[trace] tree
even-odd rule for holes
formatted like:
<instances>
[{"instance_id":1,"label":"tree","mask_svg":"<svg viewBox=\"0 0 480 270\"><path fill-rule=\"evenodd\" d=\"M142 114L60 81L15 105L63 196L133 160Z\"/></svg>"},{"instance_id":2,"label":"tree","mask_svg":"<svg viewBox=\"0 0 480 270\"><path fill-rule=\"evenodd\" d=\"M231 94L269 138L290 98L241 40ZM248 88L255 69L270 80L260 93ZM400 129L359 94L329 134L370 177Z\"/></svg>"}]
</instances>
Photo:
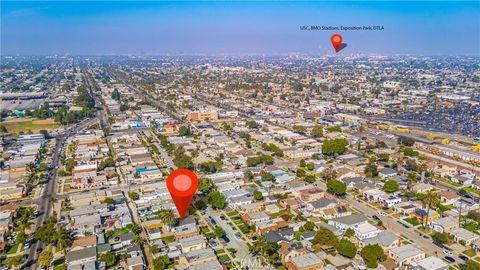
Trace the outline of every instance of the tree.
<instances>
[{"instance_id":1,"label":"tree","mask_svg":"<svg viewBox=\"0 0 480 270\"><path fill-rule=\"evenodd\" d=\"M53 254L51 250L49 249L44 249L40 254L38 258L39 263L43 266L50 266L50 265L52 262L53 258Z\"/></svg>"},{"instance_id":2,"label":"tree","mask_svg":"<svg viewBox=\"0 0 480 270\"><path fill-rule=\"evenodd\" d=\"M170 262L170 259L168 257L164 256L160 256L154 259L154 270L163 270L167 269Z\"/></svg>"},{"instance_id":3,"label":"tree","mask_svg":"<svg viewBox=\"0 0 480 270\"><path fill-rule=\"evenodd\" d=\"M305 159L301 159L299 163L299 166L302 167L306 167L306 163Z\"/></svg>"},{"instance_id":4,"label":"tree","mask_svg":"<svg viewBox=\"0 0 480 270\"><path fill-rule=\"evenodd\" d=\"M318 244L322 246L335 246L338 242L338 240L335 234L330 230L326 228L321 227L316 233L313 240L312 241L313 244Z\"/></svg>"},{"instance_id":5,"label":"tree","mask_svg":"<svg viewBox=\"0 0 480 270\"><path fill-rule=\"evenodd\" d=\"M474 260L468 260L465 265L466 265L466 270L480 270L480 263L479 263Z\"/></svg>"},{"instance_id":6,"label":"tree","mask_svg":"<svg viewBox=\"0 0 480 270\"><path fill-rule=\"evenodd\" d=\"M253 193L253 197L258 201L260 201L264 199L264 197L262 193L260 191L256 190Z\"/></svg>"},{"instance_id":7,"label":"tree","mask_svg":"<svg viewBox=\"0 0 480 270\"><path fill-rule=\"evenodd\" d=\"M109 252L102 254L100 258L100 261L105 262L106 266L110 267L116 264L116 257L114 252Z\"/></svg>"},{"instance_id":8,"label":"tree","mask_svg":"<svg viewBox=\"0 0 480 270\"><path fill-rule=\"evenodd\" d=\"M63 250L64 254L66 254L68 246L69 247L70 247L73 241L71 235L62 227L60 228L58 228L54 233L53 239L57 247Z\"/></svg>"},{"instance_id":9,"label":"tree","mask_svg":"<svg viewBox=\"0 0 480 270\"><path fill-rule=\"evenodd\" d=\"M346 257L351 258L355 257L357 250L356 245L347 239L345 238L341 240L335 245L336 250L342 255Z\"/></svg>"},{"instance_id":10,"label":"tree","mask_svg":"<svg viewBox=\"0 0 480 270\"><path fill-rule=\"evenodd\" d=\"M315 167L314 163L312 162L308 162L310 163L306 164L307 169L310 171L312 171Z\"/></svg>"},{"instance_id":11,"label":"tree","mask_svg":"<svg viewBox=\"0 0 480 270\"><path fill-rule=\"evenodd\" d=\"M22 255L18 255L18 256L7 257L2 263L13 268L19 266L21 266L20 265L22 261Z\"/></svg>"},{"instance_id":12,"label":"tree","mask_svg":"<svg viewBox=\"0 0 480 270\"><path fill-rule=\"evenodd\" d=\"M315 224L313 222L309 221L308 221L303 225L303 229L306 231L313 231L315 227Z\"/></svg>"},{"instance_id":13,"label":"tree","mask_svg":"<svg viewBox=\"0 0 480 270\"><path fill-rule=\"evenodd\" d=\"M116 88L112 91L111 98L117 101L118 102L120 102L121 98L121 96L118 90Z\"/></svg>"},{"instance_id":14,"label":"tree","mask_svg":"<svg viewBox=\"0 0 480 270\"><path fill-rule=\"evenodd\" d=\"M252 180L254 176L251 170L248 169L244 171L244 178L250 180Z\"/></svg>"},{"instance_id":15,"label":"tree","mask_svg":"<svg viewBox=\"0 0 480 270\"><path fill-rule=\"evenodd\" d=\"M356 232L352 229L350 228L346 230L344 234L344 236L348 238L353 236L355 233Z\"/></svg>"},{"instance_id":16,"label":"tree","mask_svg":"<svg viewBox=\"0 0 480 270\"><path fill-rule=\"evenodd\" d=\"M378 267L378 263L380 260L380 262L384 261L388 258L387 257L382 248L378 244L372 245L369 244L362 249L361 254L360 254L365 263L368 268L376 268Z\"/></svg>"},{"instance_id":17,"label":"tree","mask_svg":"<svg viewBox=\"0 0 480 270\"><path fill-rule=\"evenodd\" d=\"M102 170L107 167L113 167L115 164L115 162L113 158L112 157L108 157L108 158L101 162L98 167L99 170Z\"/></svg>"},{"instance_id":18,"label":"tree","mask_svg":"<svg viewBox=\"0 0 480 270\"><path fill-rule=\"evenodd\" d=\"M246 122L246 126L250 129L255 129L259 127L258 123L256 121L252 120Z\"/></svg>"},{"instance_id":19,"label":"tree","mask_svg":"<svg viewBox=\"0 0 480 270\"><path fill-rule=\"evenodd\" d=\"M269 181L273 182L275 181L275 177L274 175L270 173L265 171L261 171L260 175L262 180L265 181Z\"/></svg>"},{"instance_id":20,"label":"tree","mask_svg":"<svg viewBox=\"0 0 480 270\"><path fill-rule=\"evenodd\" d=\"M297 169L296 174L297 177L305 177L306 173L303 169Z\"/></svg>"},{"instance_id":21,"label":"tree","mask_svg":"<svg viewBox=\"0 0 480 270\"><path fill-rule=\"evenodd\" d=\"M226 205L225 197L219 192L215 190L216 191L211 192L208 198L208 203L210 203L213 207L223 209Z\"/></svg>"},{"instance_id":22,"label":"tree","mask_svg":"<svg viewBox=\"0 0 480 270\"><path fill-rule=\"evenodd\" d=\"M173 210L169 209L167 210L162 210L159 215L159 216L163 223L169 226L176 224L176 218L174 213Z\"/></svg>"},{"instance_id":23,"label":"tree","mask_svg":"<svg viewBox=\"0 0 480 270\"><path fill-rule=\"evenodd\" d=\"M110 205L114 205L115 204L115 200L113 198L107 197L106 199L105 197L104 203L106 203Z\"/></svg>"},{"instance_id":24,"label":"tree","mask_svg":"<svg viewBox=\"0 0 480 270\"><path fill-rule=\"evenodd\" d=\"M6 127L2 125L0 125L0 133L3 133L1 134L6 133L8 132L8 131Z\"/></svg>"},{"instance_id":25,"label":"tree","mask_svg":"<svg viewBox=\"0 0 480 270\"><path fill-rule=\"evenodd\" d=\"M403 145L406 146L410 147L414 145L415 141L413 139L406 137L401 136L398 138L398 142Z\"/></svg>"},{"instance_id":26,"label":"tree","mask_svg":"<svg viewBox=\"0 0 480 270\"><path fill-rule=\"evenodd\" d=\"M129 224L125 227L128 229L132 232L137 235L140 234L142 229L141 228L138 224L134 223L130 223L132 224Z\"/></svg>"},{"instance_id":27,"label":"tree","mask_svg":"<svg viewBox=\"0 0 480 270\"><path fill-rule=\"evenodd\" d=\"M444 233L436 232L432 235L432 239L434 239L434 241L444 244L449 244L451 241L448 235L449 234Z\"/></svg>"},{"instance_id":28,"label":"tree","mask_svg":"<svg viewBox=\"0 0 480 270\"><path fill-rule=\"evenodd\" d=\"M387 153L383 153L379 154L379 160L381 161L388 162L390 159L390 155Z\"/></svg>"},{"instance_id":29,"label":"tree","mask_svg":"<svg viewBox=\"0 0 480 270\"><path fill-rule=\"evenodd\" d=\"M207 178L200 178L200 180L198 182L198 188L201 192L208 193L213 187L213 183L211 179Z\"/></svg>"},{"instance_id":30,"label":"tree","mask_svg":"<svg viewBox=\"0 0 480 270\"><path fill-rule=\"evenodd\" d=\"M213 231L214 235L218 238L224 237L222 236L225 234L224 230L220 227L219 226L215 226L214 230Z\"/></svg>"},{"instance_id":31,"label":"tree","mask_svg":"<svg viewBox=\"0 0 480 270\"><path fill-rule=\"evenodd\" d=\"M425 197L423 200L423 204L425 204L427 208L426 218L424 224L423 222L423 227L425 228L428 222L429 218L429 214L430 210L433 205L437 205L439 200L435 191L429 191L425 196Z\"/></svg>"},{"instance_id":32,"label":"tree","mask_svg":"<svg viewBox=\"0 0 480 270\"><path fill-rule=\"evenodd\" d=\"M333 156L331 155L341 154L345 153L348 145L348 141L345 139L334 139L332 140L326 140L323 142L322 149L322 153L325 155Z\"/></svg>"},{"instance_id":33,"label":"tree","mask_svg":"<svg viewBox=\"0 0 480 270\"><path fill-rule=\"evenodd\" d=\"M293 130L299 133L300 133L304 134L306 131L306 127L301 125L294 125L293 128Z\"/></svg>"},{"instance_id":34,"label":"tree","mask_svg":"<svg viewBox=\"0 0 480 270\"><path fill-rule=\"evenodd\" d=\"M305 182L310 183L310 184L315 182L315 180L316 180L314 175L308 175L304 178Z\"/></svg>"},{"instance_id":35,"label":"tree","mask_svg":"<svg viewBox=\"0 0 480 270\"><path fill-rule=\"evenodd\" d=\"M384 183L383 190L388 193L392 193L398 191L400 188L399 184L395 181L393 180L389 180Z\"/></svg>"},{"instance_id":36,"label":"tree","mask_svg":"<svg viewBox=\"0 0 480 270\"><path fill-rule=\"evenodd\" d=\"M319 125L315 125L313 129L311 131L311 136L318 138L323 137L323 126Z\"/></svg>"},{"instance_id":37,"label":"tree","mask_svg":"<svg viewBox=\"0 0 480 270\"><path fill-rule=\"evenodd\" d=\"M371 160L365 167L364 171L367 176L370 177L374 177L378 175L378 169L376 164L375 161Z\"/></svg>"},{"instance_id":38,"label":"tree","mask_svg":"<svg viewBox=\"0 0 480 270\"><path fill-rule=\"evenodd\" d=\"M136 192L128 192L128 197L133 200L134 200L134 201L139 199L140 197L138 193Z\"/></svg>"},{"instance_id":39,"label":"tree","mask_svg":"<svg viewBox=\"0 0 480 270\"><path fill-rule=\"evenodd\" d=\"M184 126L182 126L179 128L179 132L180 136L187 136L191 135L191 132L189 128Z\"/></svg>"},{"instance_id":40,"label":"tree","mask_svg":"<svg viewBox=\"0 0 480 270\"><path fill-rule=\"evenodd\" d=\"M336 196L345 194L346 190L346 185L342 182L338 180L331 180L327 182L327 191L332 194L336 195L338 195Z\"/></svg>"},{"instance_id":41,"label":"tree","mask_svg":"<svg viewBox=\"0 0 480 270\"><path fill-rule=\"evenodd\" d=\"M139 245L143 245L145 243L145 239L144 239L138 235L135 235L132 241L134 244Z\"/></svg>"}]
</instances>

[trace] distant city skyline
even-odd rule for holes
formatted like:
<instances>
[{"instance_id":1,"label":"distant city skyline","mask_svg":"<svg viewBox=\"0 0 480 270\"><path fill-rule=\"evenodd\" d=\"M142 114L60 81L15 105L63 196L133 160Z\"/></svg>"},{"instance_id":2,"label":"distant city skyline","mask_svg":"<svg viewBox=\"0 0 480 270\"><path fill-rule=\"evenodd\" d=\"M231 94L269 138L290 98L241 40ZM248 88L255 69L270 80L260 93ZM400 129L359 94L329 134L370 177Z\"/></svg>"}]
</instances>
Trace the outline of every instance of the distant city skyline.
<instances>
[{"instance_id":1,"label":"distant city skyline","mask_svg":"<svg viewBox=\"0 0 480 270\"><path fill-rule=\"evenodd\" d=\"M87 1L83 2L63 1L51 2L1 1L1 54L50 55L55 54L86 55L196 55L290 54L295 53L322 55L334 53L329 37L334 33L340 33L348 45L340 54L382 54L386 55L401 54L426 55L467 55L480 56L480 1L450 2L250 2L116 2L111 1L93 2ZM299 26L384 26L384 31L302 31Z\"/></svg>"}]
</instances>

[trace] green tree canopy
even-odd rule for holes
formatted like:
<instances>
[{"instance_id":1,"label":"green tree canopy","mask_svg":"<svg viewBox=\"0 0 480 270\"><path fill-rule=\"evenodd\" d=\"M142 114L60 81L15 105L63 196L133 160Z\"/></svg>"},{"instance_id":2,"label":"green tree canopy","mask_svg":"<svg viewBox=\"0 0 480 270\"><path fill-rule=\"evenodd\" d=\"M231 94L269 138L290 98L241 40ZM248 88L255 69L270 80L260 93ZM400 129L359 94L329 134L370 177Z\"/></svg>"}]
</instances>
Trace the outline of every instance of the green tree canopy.
<instances>
[{"instance_id":1,"label":"green tree canopy","mask_svg":"<svg viewBox=\"0 0 480 270\"><path fill-rule=\"evenodd\" d=\"M167 269L169 264L170 264L170 259L166 256L160 256L154 259L154 270L163 270Z\"/></svg>"},{"instance_id":2,"label":"green tree canopy","mask_svg":"<svg viewBox=\"0 0 480 270\"><path fill-rule=\"evenodd\" d=\"M138 200L140 196L138 196L140 195L136 192L131 191L133 192L128 192L128 197L133 200Z\"/></svg>"},{"instance_id":3,"label":"green tree canopy","mask_svg":"<svg viewBox=\"0 0 480 270\"><path fill-rule=\"evenodd\" d=\"M211 179L207 178L200 178L198 182L198 188L201 192L208 193L213 187L213 183Z\"/></svg>"},{"instance_id":4,"label":"green tree canopy","mask_svg":"<svg viewBox=\"0 0 480 270\"><path fill-rule=\"evenodd\" d=\"M378 266L378 262L386 261L387 257L382 248L378 244L372 245L368 244L370 245L365 246L361 251L361 256L365 263L368 268L377 268Z\"/></svg>"},{"instance_id":5,"label":"green tree canopy","mask_svg":"<svg viewBox=\"0 0 480 270\"><path fill-rule=\"evenodd\" d=\"M400 188L399 184L395 181L393 180L389 180L384 183L383 190L388 193L392 193L398 191Z\"/></svg>"},{"instance_id":6,"label":"green tree canopy","mask_svg":"<svg viewBox=\"0 0 480 270\"><path fill-rule=\"evenodd\" d=\"M50 266L50 265L52 262L53 258L53 254L51 250L49 249L44 249L40 254L38 258L39 263L43 266Z\"/></svg>"},{"instance_id":7,"label":"green tree canopy","mask_svg":"<svg viewBox=\"0 0 480 270\"><path fill-rule=\"evenodd\" d=\"M321 227L316 233L313 240L312 241L313 244L318 244L322 246L334 246L338 243L338 239L334 233L330 230L326 228Z\"/></svg>"},{"instance_id":8,"label":"green tree canopy","mask_svg":"<svg viewBox=\"0 0 480 270\"><path fill-rule=\"evenodd\" d=\"M116 264L117 259L116 258L115 253L111 252L109 252L102 254L100 257L100 261L101 261L105 262L106 266L110 267Z\"/></svg>"},{"instance_id":9,"label":"green tree canopy","mask_svg":"<svg viewBox=\"0 0 480 270\"><path fill-rule=\"evenodd\" d=\"M339 154L344 154L346 151L348 145L348 141L345 139L335 139L331 140L326 140L323 142L322 149L322 153L325 155L330 155L328 156Z\"/></svg>"},{"instance_id":10,"label":"green tree canopy","mask_svg":"<svg viewBox=\"0 0 480 270\"><path fill-rule=\"evenodd\" d=\"M219 192L215 190L209 194L208 201L211 205L217 208L223 209L226 205L225 197Z\"/></svg>"},{"instance_id":11,"label":"green tree canopy","mask_svg":"<svg viewBox=\"0 0 480 270\"><path fill-rule=\"evenodd\" d=\"M346 185L342 182L338 180L331 180L327 182L327 191L332 194L337 195L341 195L345 194L346 190Z\"/></svg>"},{"instance_id":12,"label":"green tree canopy","mask_svg":"<svg viewBox=\"0 0 480 270\"><path fill-rule=\"evenodd\" d=\"M338 252L342 255L346 257L351 258L355 257L357 250L355 244L348 240L349 239L344 238L337 243L335 247Z\"/></svg>"},{"instance_id":13,"label":"green tree canopy","mask_svg":"<svg viewBox=\"0 0 480 270\"><path fill-rule=\"evenodd\" d=\"M313 129L311 131L311 136L318 138L323 137L323 126L319 125L315 125Z\"/></svg>"}]
</instances>

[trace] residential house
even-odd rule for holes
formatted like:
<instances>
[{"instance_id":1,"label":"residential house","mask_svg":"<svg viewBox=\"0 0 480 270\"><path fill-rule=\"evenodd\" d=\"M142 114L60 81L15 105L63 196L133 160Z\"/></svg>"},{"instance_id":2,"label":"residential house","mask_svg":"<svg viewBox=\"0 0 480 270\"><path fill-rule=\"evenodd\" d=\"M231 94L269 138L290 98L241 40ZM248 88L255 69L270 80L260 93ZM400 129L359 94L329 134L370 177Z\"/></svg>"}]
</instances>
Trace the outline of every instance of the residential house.
<instances>
[{"instance_id":1,"label":"residential house","mask_svg":"<svg viewBox=\"0 0 480 270\"><path fill-rule=\"evenodd\" d=\"M355 225L359 225L361 224L368 223L368 221L367 217L362 214L353 214L351 215L337 218L329 220L328 223L330 225L340 229L343 231L345 231L350 228L353 229Z\"/></svg>"},{"instance_id":2,"label":"residential house","mask_svg":"<svg viewBox=\"0 0 480 270\"><path fill-rule=\"evenodd\" d=\"M406 244L408 245L404 245L390 249L388 255L394 260L396 265L399 267L407 266L414 262L416 262L426 257L426 253L411 244Z\"/></svg>"},{"instance_id":3,"label":"residential house","mask_svg":"<svg viewBox=\"0 0 480 270\"><path fill-rule=\"evenodd\" d=\"M290 270L315 270L320 268L324 266L324 264L321 258L319 258L316 254L312 253L308 253L294 257L291 257L289 262L287 264L287 268Z\"/></svg>"},{"instance_id":4,"label":"residential house","mask_svg":"<svg viewBox=\"0 0 480 270\"><path fill-rule=\"evenodd\" d=\"M459 198L460 200L460 196L452 192L448 191L444 191L439 193L440 201L442 204L447 205L451 205L455 203Z\"/></svg>"},{"instance_id":5,"label":"residential house","mask_svg":"<svg viewBox=\"0 0 480 270\"><path fill-rule=\"evenodd\" d=\"M72 251L68 252L65 258L65 263L68 265L75 265L84 264L93 261L95 261L97 256L97 250L95 246L91 247L90 247Z\"/></svg>"},{"instance_id":6,"label":"residential house","mask_svg":"<svg viewBox=\"0 0 480 270\"><path fill-rule=\"evenodd\" d=\"M480 235L474 233L467 230L463 228L459 228L455 230L453 230L450 234L454 237L454 241L458 243L465 244L463 245L469 246L474 242L480 238Z\"/></svg>"},{"instance_id":7,"label":"residential house","mask_svg":"<svg viewBox=\"0 0 480 270\"><path fill-rule=\"evenodd\" d=\"M396 176L397 174L396 170L395 170L391 168L383 168L379 170L378 173L379 176L385 179L388 178Z\"/></svg>"},{"instance_id":8,"label":"residential house","mask_svg":"<svg viewBox=\"0 0 480 270\"><path fill-rule=\"evenodd\" d=\"M362 222L364 223L355 224L353 227L354 233L355 231L355 235L359 240L363 240L369 238L376 237L381 231L375 226L367 222Z\"/></svg>"},{"instance_id":9,"label":"residential house","mask_svg":"<svg viewBox=\"0 0 480 270\"><path fill-rule=\"evenodd\" d=\"M395 247L399 247L401 243L400 241L400 237L395 234L388 231L389 230L384 230L379 232L376 236L369 238L361 239L363 240L359 242L360 247L362 248L367 245L373 245L377 244L385 250L383 251L387 251Z\"/></svg>"},{"instance_id":10,"label":"residential house","mask_svg":"<svg viewBox=\"0 0 480 270\"><path fill-rule=\"evenodd\" d=\"M420 260L416 262L411 263L408 269L411 270L446 270L450 269L450 267L446 262L439 258L434 256L431 256Z\"/></svg>"},{"instance_id":11,"label":"residential house","mask_svg":"<svg viewBox=\"0 0 480 270\"><path fill-rule=\"evenodd\" d=\"M437 220L433 221L430 222L429 225L432 229L438 232L443 233L450 233L454 230L458 229L459 228L459 224L458 219L449 216L447 217L441 218Z\"/></svg>"}]
</instances>

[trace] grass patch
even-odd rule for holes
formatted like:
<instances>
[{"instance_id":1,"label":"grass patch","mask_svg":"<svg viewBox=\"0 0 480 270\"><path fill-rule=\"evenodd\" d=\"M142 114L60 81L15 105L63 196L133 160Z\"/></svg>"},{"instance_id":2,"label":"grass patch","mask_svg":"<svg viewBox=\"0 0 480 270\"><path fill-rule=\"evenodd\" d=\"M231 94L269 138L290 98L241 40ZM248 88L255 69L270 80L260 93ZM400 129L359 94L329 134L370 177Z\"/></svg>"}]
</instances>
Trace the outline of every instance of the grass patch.
<instances>
[{"instance_id":1,"label":"grass patch","mask_svg":"<svg viewBox=\"0 0 480 270\"><path fill-rule=\"evenodd\" d=\"M420 225L420 222L415 218L405 218L404 221L409 223L410 224L414 226Z\"/></svg>"},{"instance_id":2,"label":"grass patch","mask_svg":"<svg viewBox=\"0 0 480 270\"><path fill-rule=\"evenodd\" d=\"M476 253L475 249L471 248L466 250L462 253L469 257L473 257L477 254Z\"/></svg>"},{"instance_id":3,"label":"grass patch","mask_svg":"<svg viewBox=\"0 0 480 270\"><path fill-rule=\"evenodd\" d=\"M222 255L218 256L219 261L222 263L223 263L230 260L229 256L225 254L226 255Z\"/></svg>"},{"instance_id":4,"label":"grass patch","mask_svg":"<svg viewBox=\"0 0 480 270\"><path fill-rule=\"evenodd\" d=\"M6 252L6 254L15 254L17 251L19 244L20 243L16 243L12 246L7 247Z\"/></svg>"},{"instance_id":5,"label":"grass patch","mask_svg":"<svg viewBox=\"0 0 480 270\"><path fill-rule=\"evenodd\" d=\"M227 252L223 249L219 249L221 250L217 250L216 253L217 255L221 255L226 253Z\"/></svg>"},{"instance_id":6,"label":"grass patch","mask_svg":"<svg viewBox=\"0 0 480 270\"><path fill-rule=\"evenodd\" d=\"M58 127L59 125L55 123L53 119L38 120L24 119L18 119L14 121L1 122L3 123L1 125L5 127L9 133L16 133L32 131L32 132L37 133L41 130L50 130Z\"/></svg>"},{"instance_id":7,"label":"grass patch","mask_svg":"<svg viewBox=\"0 0 480 270\"><path fill-rule=\"evenodd\" d=\"M474 189L470 187L465 187L464 190L466 190L466 191L480 196L480 190Z\"/></svg>"},{"instance_id":8,"label":"grass patch","mask_svg":"<svg viewBox=\"0 0 480 270\"><path fill-rule=\"evenodd\" d=\"M175 236L173 235L169 235L171 236L162 237L161 239L164 243L168 244L169 243L174 242L175 238Z\"/></svg>"},{"instance_id":9,"label":"grass patch","mask_svg":"<svg viewBox=\"0 0 480 270\"><path fill-rule=\"evenodd\" d=\"M113 233L112 237L116 237L127 233L131 231L126 228L125 228L123 229L118 230Z\"/></svg>"},{"instance_id":10,"label":"grass patch","mask_svg":"<svg viewBox=\"0 0 480 270\"><path fill-rule=\"evenodd\" d=\"M230 217L238 216L240 214L236 211L230 211L232 212L228 212L227 215Z\"/></svg>"}]
</instances>

